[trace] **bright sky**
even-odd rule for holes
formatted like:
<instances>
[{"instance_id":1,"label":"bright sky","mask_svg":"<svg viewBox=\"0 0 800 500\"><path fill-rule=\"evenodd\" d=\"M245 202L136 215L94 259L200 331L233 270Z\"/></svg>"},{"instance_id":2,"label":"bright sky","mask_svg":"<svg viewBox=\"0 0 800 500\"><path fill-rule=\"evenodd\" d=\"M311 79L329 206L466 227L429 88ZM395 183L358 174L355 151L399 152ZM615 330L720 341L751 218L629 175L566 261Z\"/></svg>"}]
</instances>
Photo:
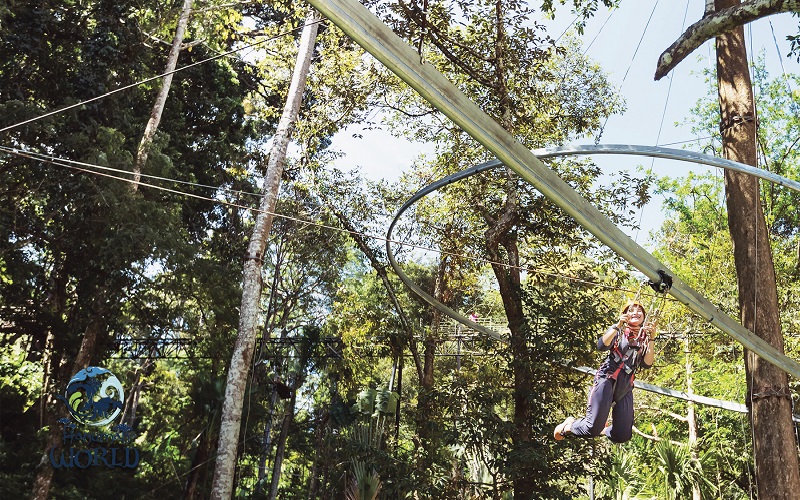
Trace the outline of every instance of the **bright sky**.
<instances>
[{"instance_id":1,"label":"bright sky","mask_svg":"<svg viewBox=\"0 0 800 500\"><path fill-rule=\"evenodd\" d=\"M611 117L607 122L600 142L606 144L657 145L680 149L683 144L674 144L693 139L689 129L675 124L685 120L696 101L707 94L701 73L704 68L715 66L713 42L708 42L680 64L671 74L656 83L653 78L658 57L686 28L702 17L704 2L697 0L643 1L623 0L620 8L612 11L601 9L588 23L582 38L586 53L603 67L613 83L619 86L629 106L624 114ZM370 178L396 179L421 151L431 151L429 146L391 137L388 133L379 131L363 131L358 127L353 127L335 137L334 146L347 154L346 159L338 164L340 168L359 168ZM746 27L745 36L748 42L748 54L751 59L763 51L770 74L776 77L783 72L800 74L800 64L787 57L790 45L785 36L798 33L798 21L790 14L780 14L754 22ZM652 166L657 175L683 176L691 170L699 171L707 168L680 162L642 158L607 157L597 156L594 161L610 172L625 169L635 169L637 165ZM646 242L648 232L658 227L662 219L659 200L655 199L645 209L642 215L642 231L629 235L641 244ZM547 21L552 38L558 38L575 17L564 8L555 21ZM363 133L364 139L352 139L352 133ZM592 137L577 143L588 144L594 142Z\"/></svg>"}]
</instances>

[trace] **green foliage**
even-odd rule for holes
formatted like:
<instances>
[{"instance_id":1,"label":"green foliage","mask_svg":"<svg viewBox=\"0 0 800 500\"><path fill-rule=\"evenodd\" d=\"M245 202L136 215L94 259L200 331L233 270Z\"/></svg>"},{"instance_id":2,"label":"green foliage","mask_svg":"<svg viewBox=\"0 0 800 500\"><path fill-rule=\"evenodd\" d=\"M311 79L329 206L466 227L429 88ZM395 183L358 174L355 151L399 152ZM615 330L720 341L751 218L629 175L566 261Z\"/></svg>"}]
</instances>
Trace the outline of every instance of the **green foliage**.
<instances>
[{"instance_id":1,"label":"green foliage","mask_svg":"<svg viewBox=\"0 0 800 500\"><path fill-rule=\"evenodd\" d=\"M619 0L572 0L572 12L579 16L575 22L575 26L578 33L582 34L587 20L595 15L601 4L609 9L616 8L619 4ZM541 5L542 11L548 14L555 19L555 2L552 0L542 0ZM570 2L566 0L558 0L559 5L565 5Z\"/></svg>"},{"instance_id":2,"label":"green foliage","mask_svg":"<svg viewBox=\"0 0 800 500\"><path fill-rule=\"evenodd\" d=\"M88 353L93 365L112 365L122 378L134 372L133 367L108 361L118 338L154 342L193 338L199 355L223 355L230 347L230 331L238 316L229 298L236 295L244 245L242 216L237 210L221 210L215 203L143 188L135 195L127 183L54 163L4 153L0 160L3 182L0 188L0 321L2 346L29 345L29 360L41 363L36 377L22 393L13 384L14 399L3 396L2 451L16 450L7 456L12 480L4 481L2 496L28 497L44 446L42 425L54 425L56 409L45 402L63 389L87 329L98 328L97 346ZM167 51L147 49L145 31L171 31L160 11L147 10L135 2L13 2L0 13L0 78L4 82L0 110L4 127L161 73ZM233 185L249 191L247 144L254 131L243 111L242 101L256 87L242 62L200 64L176 77L146 173L223 187ZM132 495L142 498L179 494L183 481L176 474L188 470L198 428L213 424L213 405L192 406L187 398L197 380L219 378L223 366L199 362L202 367L160 363L144 379L135 428L142 432L143 466L135 473L99 470L55 471L52 496L78 498ZM128 171L154 96L150 85L139 85L76 108L12 128L0 134L5 142L21 149ZM210 51L197 47L181 59L194 62L209 57ZM29 362L17 357L8 367L27 377ZM206 198L209 189L192 186L183 189Z\"/></svg>"},{"instance_id":3,"label":"green foliage","mask_svg":"<svg viewBox=\"0 0 800 500\"><path fill-rule=\"evenodd\" d=\"M701 462L691 458L688 447L674 445L667 441L660 441L655 446L655 452L657 459L658 469L663 481L661 492L662 498L671 499L686 498L692 494L692 489L695 485L705 491L705 495L713 494L713 490L707 491L714 486L703 474Z\"/></svg>"},{"instance_id":4,"label":"green foliage","mask_svg":"<svg viewBox=\"0 0 800 500\"><path fill-rule=\"evenodd\" d=\"M264 497L269 487L284 410L291 414L278 493L279 498L342 498L361 485L359 497L509 498L519 480L531 481L528 492L538 498L580 498L591 474L601 498L684 497L693 481L724 498L743 498L752 488L748 425L742 416L716 409L696 408L700 439L693 449L663 443L687 441L686 404L638 392L637 426L662 438L660 445L638 438L612 450L587 441L552 442L554 423L583 409L588 379L562 366L596 364L596 334L612 319L620 294L576 283L630 284L621 262L536 191L501 169L450 187L419 203L397 230L401 239L446 253L436 259L405 248L397 252L412 280L431 291L443 269L443 300L456 309L505 325L509 294L496 286L498 275L487 262L486 232L513 201L515 219L498 253L505 264L519 256L517 300L524 312L517 349L487 338L463 336L455 343L434 326L434 313L388 274L405 319L394 306L382 279L386 266L382 243L365 240L376 260L367 258L356 240L327 227L343 224L333 209L348 217L357 232L383 234L388 216L424 181L488 159L484 150L361 53L336 27L325 26L295 136L304 156L288 164L277 211L292 218L277 218L265 258L263 315L242 426L237 497ZM218 59L177 73L145 173L212 186L184 185L181 191L236 203L234 207L141 186L137 194L118 181L3 152L0 162L0 497L28 497L42 453L43 417L55 415L43 402L60 391L91 320L101 319L101 335L91 363L110 367L137 398L136 418L126 417L138 434L143 462L136 471L56 471L51 495L60 498L176 498L209 491L226 371L237 325L242 263L256 198L247 198L261 179L259 169L285 93L304 5L211 5L191 22L179 65L195 63L249 40L251 28L277 38L257 60ZM534 11L514 1L499 3L502 25L494 25L496 1L431 5L422 54L529 147L562 143L597 131L605 118L625 106L601 71L572 41L558 46L526 18ZM178 6L102 1L10 2L0 7L0 128L160 73L167 49L150 41L171 38ZM157 87L157 80L1 133L7 145L128 171ZM659 257L728 312L735 310L732 267L718 177L696 176L658 181L669 217L660 235ZM664 306L664 330L696 333L687 348L669 335L659 342L658 366L641 376L647 381L688 391L687 362L693 367L692 391L735 402L743 399L741 348L705 330L676 303ZM399 132L436 143L436 158L420 162L398 185L371 185L329 168L339 154L328 149L331 135L351 120L371 124L374 103L402 112L388 121ZM651 174L623 174L600 186L600 170L589 161L551 161L554 170L618 224L634 225L638 210L650 197ZM798 327L797 196L765 185L763 194L774 241L785 329ZM761 135L764 163L780 174L797 177L795 99L757 71L763 98ZM137 362L107 357L126 338L158 345L169 340L192 341L185 358ZM400 394L397 413L366 410L372 429L351 411L361 390L389 386ZM405 38L417 40L420 25L411 12L381 10ZM435 350L433 385L424 386L411 348ZM612 1L571 2L576 12L586 17ZM713 103L700 103L697 127L715 123ZM515 414L519 402L530 408L522 419ZM800 346L789 337L786 350L796 354Z\"/></svg>"},{"instance_id":5,"label":"green foliage","mask_svg":"<svg viewBox=\"0 0 800 500\"><path fill-rule=\"evenodd\" d=\"M620 446L613 446L606 459L608 463L599 463L595 473L597 498L606 500L628 500L638 498L649 498L653 495L646 490L647 474L637 459L637 455Z\"/></svg>"}]
</instances>

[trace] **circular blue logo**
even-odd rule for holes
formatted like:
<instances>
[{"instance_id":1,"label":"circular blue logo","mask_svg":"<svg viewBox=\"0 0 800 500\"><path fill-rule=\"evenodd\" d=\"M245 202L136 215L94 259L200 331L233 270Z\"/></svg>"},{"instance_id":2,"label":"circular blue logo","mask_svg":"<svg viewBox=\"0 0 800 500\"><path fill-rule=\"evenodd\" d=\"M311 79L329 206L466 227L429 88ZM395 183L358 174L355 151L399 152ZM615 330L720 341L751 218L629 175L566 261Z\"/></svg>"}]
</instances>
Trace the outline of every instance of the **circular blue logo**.
<instances>
[{"instance_id":1,"label":"circular blue logo","mask_svg":"<svg viewBox=\"0 0 800 500\"><path fill-rule=\"evenodd\" d=\"M74 375L67 386L64 396L57 396L57 398L65 403L71 416L77 421L83 424L93 426L102 426L111 422L122 412L124 401L124 392L121 384L115 375L105 368L95 367L87 367Z\"/></svg>"}]
</instances>

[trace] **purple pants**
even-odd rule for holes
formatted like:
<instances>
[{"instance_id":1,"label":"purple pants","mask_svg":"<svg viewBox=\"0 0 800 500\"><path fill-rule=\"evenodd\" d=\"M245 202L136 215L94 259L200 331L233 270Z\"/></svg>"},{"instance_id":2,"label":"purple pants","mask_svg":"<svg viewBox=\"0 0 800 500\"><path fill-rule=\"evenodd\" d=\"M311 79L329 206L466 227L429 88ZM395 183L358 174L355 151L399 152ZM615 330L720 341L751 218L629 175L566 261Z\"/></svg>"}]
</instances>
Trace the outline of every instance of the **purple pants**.
<instances>
[{"instance_id":1,"label":"purple pants","mask_svg":"<svg viewBox=\"0 0 800 500\"><path fill-rule=\"evenodd\" d=\"M599 436L603 432L613 443L622 443L631 439L634 414L632 391L628 391L620 400L613 404L614 380L608 379L598 374L590 391L587 406L586 416L574 421L571 426L571 432L574 436L587 438ZM612 412L612 425L606 428L605 424L608 418L609 412Z\"/></svg>"}]
</instances>

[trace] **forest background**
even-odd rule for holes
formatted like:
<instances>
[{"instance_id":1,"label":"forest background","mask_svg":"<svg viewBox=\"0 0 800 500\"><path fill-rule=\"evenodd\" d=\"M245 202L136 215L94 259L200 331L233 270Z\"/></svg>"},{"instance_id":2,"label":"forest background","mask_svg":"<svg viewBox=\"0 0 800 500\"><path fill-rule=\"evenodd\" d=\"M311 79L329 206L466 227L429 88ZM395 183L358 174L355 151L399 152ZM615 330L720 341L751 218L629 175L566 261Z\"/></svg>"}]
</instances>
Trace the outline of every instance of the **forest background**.
<instances>
[{"instance_id":1,"label":"forest background","mask_svg":"<svg viewBox=\"0 0 800 500\"><path fill-rule=\"evenodd\" d=\"M511 346L477 336L441 318L407 292L389 270L381 238L395 210L421 185L490 157L470 139L328 23L322 21L265 254L244 258L307 12L306 4L189 2L158 8L135 1L8 2L0 10L0 173L0 246L0 378L0 496L18 498L47 491L44 498L207 497L211 491L226 376L237 331L244 262L260 261L263 293L237 451L234 496L300 498L507 497L514 491L541 498L685 497L698 484L705 495L749 499L756 493L748 419L742 414L638 392L637 436L622 448L598 441L555 443L549 438L554 424L582 409L588 378L561 364L594 365L599 359L592 349L597 332L616 318L616 307L641 287L636 273L533 189L501 170L450 187L421 203L401 222L402 266L416 281L448 305L515 336ZM598 133L608 118L624 111L624 96L574 37L549 32L536 21L549 3L434 4L423 18L421 4L376 3L370 7L529 148L566 144ZM660 176L645 168L615 172L586 159L567 159L549 165L618 224L633 231L641 223L642 207L654 194L663 197L664 221L650 242L657 257L729 315L739 316L721 178L716 173ZM46 454L67 409L57 398L79 366L104 366L118 375L127 391L121 420L135 430L143 458L135 471L54 469ZM746 387L741 347L673 302L665 303L660 324L658 364L641 380L724 400L744 402ZM758 54L750 55L760 111L761 166L797 179L796 75L768 73ZM341 153L330 147L333 136L351 124L380 126L400 136L434 145L394 182L373 182L340 167ZM761 194L773 246L787 352L797 358L797 277L800 272L797 195L765 185ZM707 71L708 96L698 100L687 119L703 152L719 153L718 111L713 71ZM145 140L162 82L171 47L178 47L178 66L150 142ZM147 152L138 185L130 183L143 147ZM187 4L192 8L179 44L174 44ZM500 45L498 25L509 35Z\"/></svg>"}]
</instances>

